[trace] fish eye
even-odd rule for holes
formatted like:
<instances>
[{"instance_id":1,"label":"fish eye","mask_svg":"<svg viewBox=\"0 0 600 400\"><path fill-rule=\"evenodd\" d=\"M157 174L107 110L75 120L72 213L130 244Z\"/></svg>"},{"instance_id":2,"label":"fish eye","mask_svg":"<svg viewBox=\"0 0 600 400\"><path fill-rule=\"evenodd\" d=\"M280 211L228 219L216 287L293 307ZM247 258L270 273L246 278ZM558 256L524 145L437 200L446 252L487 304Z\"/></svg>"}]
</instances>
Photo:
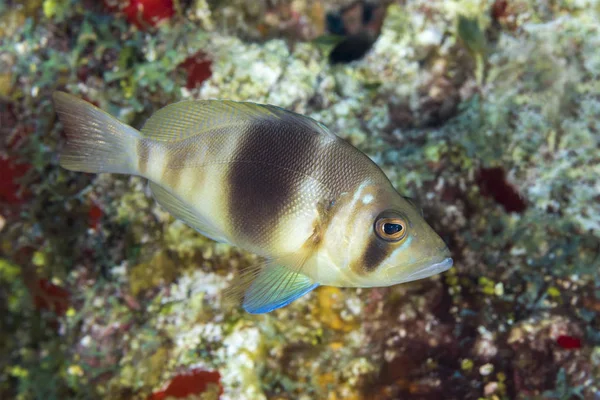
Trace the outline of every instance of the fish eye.
<instances>
[{"instance_id":1,"label":"fish eye","mask_svg":"<svg viewBox=\"0 0 600 400\"><path fill-rule=\"evenodd\" d=\"M384 232L388 235L393 235L401 231L403 228L401 224L393 223L384 223L383 228Z\"/></svg>"},{"instance_id":2,"label":"fish eye","mask_svg":"<svg viewBox=\"0 0 600 400\"><path fill-rule=\"evenodd\" d=\"M388 212L384 212L378 216L375 222L375 232L383 240L391 242L396 242L405 238L407 233L407 222L401 217Z\"/></svg>"}]
</instances>

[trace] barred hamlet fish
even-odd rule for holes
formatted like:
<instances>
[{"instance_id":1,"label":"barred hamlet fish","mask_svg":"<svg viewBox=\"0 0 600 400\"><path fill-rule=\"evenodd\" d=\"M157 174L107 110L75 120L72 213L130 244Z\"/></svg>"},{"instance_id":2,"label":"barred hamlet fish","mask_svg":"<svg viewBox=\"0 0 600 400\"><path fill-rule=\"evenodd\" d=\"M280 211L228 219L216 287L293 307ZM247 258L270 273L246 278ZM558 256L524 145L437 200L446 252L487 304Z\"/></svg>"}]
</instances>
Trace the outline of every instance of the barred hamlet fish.
<instances>
[{"instance_id":1,"label":"barred hamlet fish","mask_svg":"<svg viewBox=\"0 0 600 400\"><path fill-rule=\"evenodd\" d=\"M173 215L209 238L234 245L264 257L265 262L250 268L234 281L229 291L249 313L265 313L287 305L320 285L344 287L368 287L387 286L428 277L448 269L453 265L447 247L411 203L397 192L380 168L364 154L313 119L273 106L242 102L209 100L183 101L166 106L152 115L140 131L126 125L91 104L63 92L55 92L54 97L55 108L67 134L67 144L60 157L60 164L68 170L95 173L115 173L141 176L147 179L156 201Z\"/></svg>"}]
</instances>

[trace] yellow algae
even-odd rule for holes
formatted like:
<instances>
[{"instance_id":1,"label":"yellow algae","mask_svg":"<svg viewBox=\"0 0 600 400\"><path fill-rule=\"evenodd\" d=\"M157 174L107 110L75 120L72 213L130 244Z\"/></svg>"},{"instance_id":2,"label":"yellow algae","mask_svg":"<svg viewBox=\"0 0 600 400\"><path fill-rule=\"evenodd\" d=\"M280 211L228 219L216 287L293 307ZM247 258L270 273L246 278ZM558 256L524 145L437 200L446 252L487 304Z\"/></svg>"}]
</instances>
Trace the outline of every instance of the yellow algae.
<instances>
[{"instance_id":1,"label":"yellow algae","mask_svg":"<svg viewBox=\"0 0 600 400\"><path fill-rule=\"evenodd\" d=\"M340 315L343 304L344 296L342 290L336 287L321 287L317 292L317 307L314 307L312 313L315 318L321 320L324 325L336 331L349 332L358 328L358 324L354 318L347 320L343 320Z\"/></svg>"},{"instance_id":2,"label":"yellow algae","mask_svg":"<svg viewBox=\"0 0 600 400\"><path fill-rule=\"evenodd\" d=\"M328 385L333 385L336 383L336 379L335 375L331 372L327 372L318 376L317 381L318 385L324 389L327 389Z\"/></svg>"},{"instance_id":3,"label":"yellow algae","mask_svg":"<svg viewBox=\"0 0 600 400\"><path fill-rule=\"evenodd\" d=\"M57 13L57 9L59 6L56 0L45 0L43 3L43 9L44 15L48 18L52 18Z\"/></svg>"},{"instance_id":4,"label":"yellow algae","mask_svg":"<svg viewBox=\"0 0 600 400\"><path fill-rule=\"evenodd\" d=\"M10 250L12 250L12 245L10 241L8 240L4 240L0 245L3 253L9 253Z\"/></svg>"},{"instance_id":5,"label":"yellow algae","mask_svg":"<svg viewBox=\"0 0 600 400\"><path fill-rule=\"evenodd\" d=\"M4 37L13 35L18 29L24 25L26 17L22 10L18 9L7 10L0 20L0 36L4 36Z\"/></svg>"},{"instance_id":6,"label":"yellow algae","mask_svg":"<svg viewBox=\"0 0 600 400\"><path fill-rule=\"evenodd\" d=\"M128 192L123 195L117 208L116 220L121 223L125 223L134 220L141 220L140 215L141 211L149 209L150 204L149 200L143 193L137 192Z\"/></svg>"},{"instance_id":7,"label":"yellow algae","mask_svg":"<svg viewBox=\"0 0 600 400\"><path fill-rule=\"evenodd\" d=\"M35 251L32 258L32 263L36 266L40 267L46 265L46 261L47 261L44 253L40 251Z\"/></svg>"},{"instance_id":8,"label":"yellow algae","mask_svg":"<svg viewBox=\"0 0 600 400\"><path fill-rule=\"evenodd\" d=\"M323 5L319 2L315 2L310 8L308 14L308 18L313 22L315 29L315 36L322 35L325 30L325 18L324 18L326 14Z\"/></svg>"},{"instance_id":9,"label":"yellow algae","mask_svg":"<svg viewBox=\"0 0 600 400\"><path fill-rule=\"evenodd\" d=\"M471 371L474 365L474 363L472 360L468 359L463 359L461 362L461 368L462 370L467 372Z\"/></svg>"},{"instance_id":10,"label":"yellow algae","mask_svg":"<svg viewBox=\"0 0 600 400\"><path fill-rule=\"evenodd\" d=\"M0 73L0 96L9 96L12 91L12 75L9 73Z\"/></svg>"},{"instance_id":11,"label":"yellow algae","mask_svg":"<svg viewBox=\"0 0 600 400\"><path fill-rule=\"evenodd\" d=\"M143 380L146 385L151 387L156 386L160 383L162 374L167 364L169 357L169 350L161 346L150 358L147 364L147 369Z\"/></svg>"},{"instance_id":12,"label":"yellow algae","mask_svg":"<svg viewBox=\"0 0 600 400\"><path fill-rule=\"evenodd\" d=\"M28 376L29 375L29 371L25 369L20 366L12 366L14 367L9 367L8 371L10 375L16 377L20 378L24 378Z\"/></svg>"},{"instance_id":13,"label":"yellow algae","mask_svg":"<svg viewBox=\"0 0 600 400\"><path fill-rule=\"evenodd\" d=\"M44 0L29 0L24 2L23 1L23 6L22 10L26 16L33 16L38 10L42 5Z\"/></svg>"},{"instance_id":14,"label":"yellow algae","mask_svg":"<svg viewBox=\"0 0 600 400\"><path fill-rule=\"evenodd\" d=\"M129 273L129 283L131 292L135 297L141 292L148 289L153 288L161 284L170 283L174 281L178 275L178 273L175 262L164 252L157 252L149 262L139 264L133 267Z\"/></svg>"},{"instance_id":15,"label":"yellow algae","mask_svg":"<svg viewBox=\"0 0 600 400\"><path fill-rule=\"evenodd\" d=\"M560 290L556 287L555 286L551 286L547 289L547 293L550 297L555 298L559 297L561 294Z\"/></svg>"},{"instance_id":16,"label":"yellow algae","mask_svg":"<svg viewBox=\"0 0 600 400\"><path fill-rule=\"evenodd\" d=\"M163 238L166 247L175 252L182 258L186 257L192 259L200 252L202 252L203 258L207 260L212 258L214 255L214 242L199 234L191 228L180 221L176 221L168 225Z\"/></svg>"},{"instance_id":17,"label":"yellow algae","mask_svg":"<svg viewBox=\"0 0 600 400\"><path fill-rule=\"evenodd\" d=\"M337 351L342 349L344 345L343 344L342 342L333 342L329 344L329 346L333 351Z\"/></svg>"},{"instance_id":18,"label":"yellow algae","mask_svg":"<svg viewBox=\"0 0 600 400\"><path fill-rule=\"evenodd\" d=\"M115 377L111 383L115 387L121 386L130 387L142 386L148 389L159 386L163 381L163 374L169 365L169 349L165 347L158 347L151 356L145 355L149 352L147 349L139 348L129 354L122 360L123 366L121 367L119 376Z\"/></svg>"},{"instance_id":19,"label":"yellow algae","mask_svg":"<svg viewBox=\"0 0 600 400\"><path fill-rule=\"evenodd\" d=\"M83 376L84 374L84 372L81 366L76 364L68 367L67 371L69 375L79 376Z\"/></svg>"},{"instance_id":20,"label":"yellow algae","mask_svg":"<svg viewBox=\"0 0 600 400\"><path fill-rule=\"evenodd\" d=\"M15 279L20 273L20 268L17 266L5 260L0 259L0 280L11 281Z\"/></svg>"},{"instance_id":21,"label":"yellow algae","mask_svg":"<svg viewBox=\"0 0 600 400\"><path fill-rule=\"evenodd\" d=\"M479 284L483 293L487 295L492 295L496 294L496 287L495 289L496 284L494 281L485 277L480 277L479 280Z\"/></svg>"}]
</instances>

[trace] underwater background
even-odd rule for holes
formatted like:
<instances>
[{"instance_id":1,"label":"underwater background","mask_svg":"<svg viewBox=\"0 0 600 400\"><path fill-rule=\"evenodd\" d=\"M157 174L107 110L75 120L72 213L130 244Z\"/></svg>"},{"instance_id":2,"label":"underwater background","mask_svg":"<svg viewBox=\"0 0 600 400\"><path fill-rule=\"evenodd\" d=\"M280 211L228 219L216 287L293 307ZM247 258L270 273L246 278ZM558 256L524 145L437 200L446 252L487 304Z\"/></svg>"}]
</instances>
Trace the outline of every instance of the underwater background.
<instances>
[{"instance_id":1,"label":"underwater background","mask_svg":"<svg viewBox=\"0 0 600 400\"><path fill-rule=\"evenodd\" d=\"M600 2L592 0L389 0L377 2L291 0L0 0L0 399L600 399ZM171 216L150 197L143 178L73 173L58 167L58 153L66 141L50 100L55 89L80 96L137 128L158 108L181 99L231 99L273 104L313 117L370 156L384 171L401 194L412 197L451 250L455 266L447 272L422 280L386 288L359 289L319 288L286 307L265 315L251 315L223 301L223 293L239 270L258 261L257 256L205 238Z\"/></svg>"}]
</instances>

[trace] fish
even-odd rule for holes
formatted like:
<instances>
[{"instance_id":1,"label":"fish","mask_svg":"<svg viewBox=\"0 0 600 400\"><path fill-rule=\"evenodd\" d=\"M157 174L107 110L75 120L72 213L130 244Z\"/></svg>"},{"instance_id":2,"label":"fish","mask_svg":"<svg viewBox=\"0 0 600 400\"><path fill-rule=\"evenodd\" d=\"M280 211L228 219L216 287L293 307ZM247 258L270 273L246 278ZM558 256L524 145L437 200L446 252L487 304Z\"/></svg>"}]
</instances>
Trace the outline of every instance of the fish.
<instances>
[{"instance_id":1,"label":"fish","mask_svg":"<svg viewBox=\"0 0 600 400\"><path fill-rule=\"evenodd\" d=\"M329 12L326 16L326 23L328 32L338 38L328 57L331 64L349 63L356 60L363 58L372 47L380 35L389 2L387 0L377 5L370 2L360 1L353 2L336 12Z\"/></svg>"},{"instance_id":2,"label":"fish","mask_svg":"<svg viewBox=\"0 0 600 400\"><path fill-rule=\"evenodd\" d=\"M260 256L260 262L250 266L233 279L225 297L236 300L249 314L263 314L285 306L320 286L363 288L385 287L429 277L447 270L454 264L449 249L411 202L397 192L383 171L365 154L312 118L272 105L226 100L185 100L164 106L149 117L139 131L88 102L66 92L56 91L52 94L55 110L66 134L66 142L59 154L59 164L69 171L134 175L147 179L150 191L160 206L207 238L235 246Z\"/></svg>"}]
</instances>

